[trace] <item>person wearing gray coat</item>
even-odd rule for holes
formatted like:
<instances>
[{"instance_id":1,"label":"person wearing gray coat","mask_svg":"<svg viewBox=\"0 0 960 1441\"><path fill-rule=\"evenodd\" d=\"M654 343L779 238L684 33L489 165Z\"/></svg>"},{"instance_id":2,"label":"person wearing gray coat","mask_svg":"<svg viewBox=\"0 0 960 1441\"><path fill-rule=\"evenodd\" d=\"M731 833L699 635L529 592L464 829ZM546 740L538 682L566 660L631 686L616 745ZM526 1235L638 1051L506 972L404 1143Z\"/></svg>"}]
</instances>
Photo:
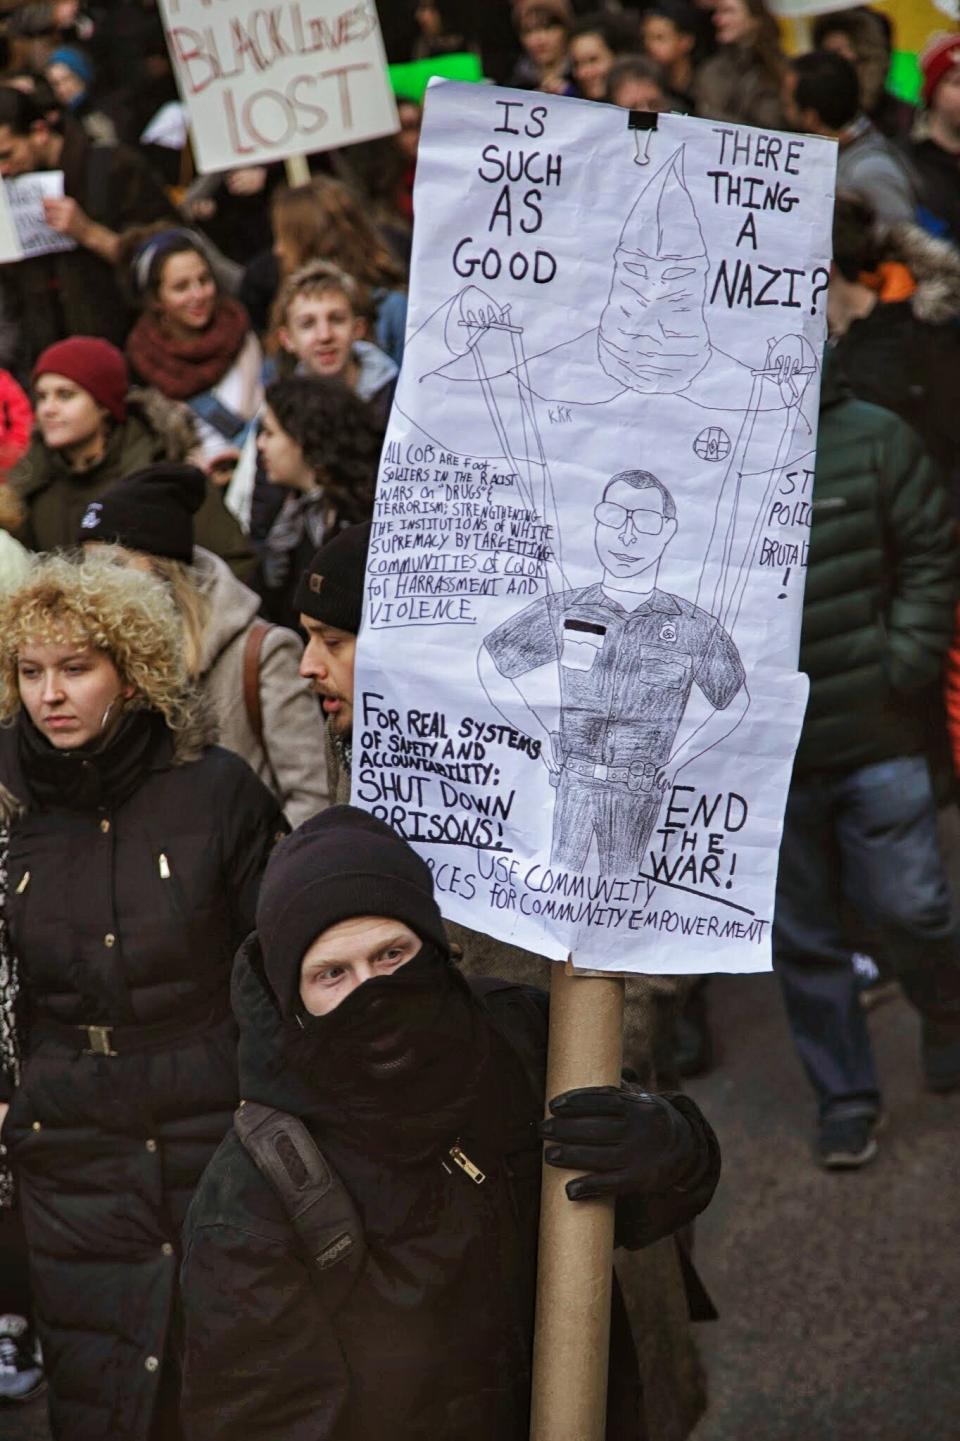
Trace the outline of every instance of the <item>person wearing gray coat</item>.
<instances>
[{"instance_id":1,"label":"person wearing gray coat","mask_svg":"<svg viewBox=\"0 0 960 1441\"><path fill-rule=\"evenodd\" d=\"M81 519L78 540L86 546L117 546L117 560L160 576L170 589L183 623L186 666L205 697L222 746L241 756L274 794L293 828L330 804L324 729L317 701L298 672L303 644L294 632L258 619L259 597L235 576L226 562L193 542L193 515L203 500L205 479L195 467L159 463L125 477L89 507Z\"/></svg>"}]
</instances>

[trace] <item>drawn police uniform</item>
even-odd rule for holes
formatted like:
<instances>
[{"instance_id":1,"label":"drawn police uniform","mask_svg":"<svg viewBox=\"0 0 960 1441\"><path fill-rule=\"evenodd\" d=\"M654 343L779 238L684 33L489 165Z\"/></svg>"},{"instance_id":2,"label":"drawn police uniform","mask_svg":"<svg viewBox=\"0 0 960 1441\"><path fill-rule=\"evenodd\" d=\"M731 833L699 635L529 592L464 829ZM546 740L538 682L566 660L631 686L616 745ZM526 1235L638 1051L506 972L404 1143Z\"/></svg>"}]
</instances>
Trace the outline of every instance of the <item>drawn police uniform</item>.
<instances>
[{"instance_id":1,"label":"drawn police uniform","mask_svg":"<svg viewBox=\"0 0 960 1441\"><path fill-rule=\"evenodd\" d=\"M553 739L559 770L550 862L573 871L584 867L593 833L597 836L600 868L618 873L636 872L657 821L663 794L656 782L657 772L668 763L694 682L715 710L726 710L744 684L744 670L735 643L714 617L686 600L657 589L634 611L627 611L597 584L541 598L502 624L486 638L485 645L500 674L514 680L545 664L559 661L561 701L560 732Z\"/></svg>"}]
</instances>

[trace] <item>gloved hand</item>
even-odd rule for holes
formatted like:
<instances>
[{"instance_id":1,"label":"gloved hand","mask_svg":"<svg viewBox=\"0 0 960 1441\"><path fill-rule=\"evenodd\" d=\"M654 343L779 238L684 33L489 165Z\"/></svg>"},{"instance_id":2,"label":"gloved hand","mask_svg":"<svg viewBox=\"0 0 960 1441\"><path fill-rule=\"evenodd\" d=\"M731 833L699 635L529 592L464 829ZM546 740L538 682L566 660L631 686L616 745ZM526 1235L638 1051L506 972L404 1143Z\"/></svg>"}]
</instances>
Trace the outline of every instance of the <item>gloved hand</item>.
<instances>
[{"instance_id":1,"label":"gloved hand","mask_svg":"<svg viewBox=\"0 0 960 1441\"><path fill-rule=\"evenodd\" d=\"M548 1102L551 1117L541 1123L540 1134L549 1143L544 1151L547 1163L564 1169L581 1170L588 1174L568 1181L565 1189L570 1200L629 1195L641 1192L659 1194L692 1179L701 1161L696 1134L687 1119L664 1098L635 1088L607 1086L575 1089L561 1093Z\"/></svg>"}]
</instances>

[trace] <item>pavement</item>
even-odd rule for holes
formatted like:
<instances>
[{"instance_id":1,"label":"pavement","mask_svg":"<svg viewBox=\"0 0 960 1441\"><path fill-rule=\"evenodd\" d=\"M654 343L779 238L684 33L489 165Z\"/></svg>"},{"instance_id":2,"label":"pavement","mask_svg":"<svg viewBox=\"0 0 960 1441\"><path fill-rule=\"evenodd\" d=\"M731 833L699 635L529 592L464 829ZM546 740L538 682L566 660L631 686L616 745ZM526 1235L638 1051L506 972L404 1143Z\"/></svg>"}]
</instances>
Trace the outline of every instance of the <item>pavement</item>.
<instances>
[{"instance_id":1,"label":"pavement","mask_svg":"<svg viewBox=\"0 0 960 1441\"><path fill-rule=\"evenodd\" d=\"M960 1441L960 1247L957 1243L960 1214L960 1095L934 1098L921 1089L918 1059L919 1027L916 1016L900 998L877 1009L869 1018L890 1117L874 1163L857 1173L823 1173L809 1159L814 1106L788 1036L774 977L719 977L710 982L710 1010L721 1053L717 1069L689 1086L720 1136L725 1170L716 1198L698 1225L696 1261L721 1313L720 1321L696 1328L710 1376L711 1407L694 1434L699 1441ZM43 1402L0 1411L1 1441L48 1441Z\"/></svg>"},{"instance_id":2,"label":"pavement","mask_svg":"<svg viewBox=\"0 0 960 1441\"><path fill-rule=\"evenodd\" d=\"M889 1117L874 1162L857 1172L823 1173L810 1160L814 1115L811 1093L793 1051L773 976L716 978L710 982L710 1011L721 1052L718 1068L689 1087L720 1136L724 1171L717 1195L697 1227L697 1263L722 1315L720 1321L696 1329L710 1379L710 1408L693 1436L702 1441L960 1441L960 1161L960 1094L940 1098L923 1092L919 1068L919 1021L900 997L875 1009L869 1021Z\"/></svg>"}]
</instances>

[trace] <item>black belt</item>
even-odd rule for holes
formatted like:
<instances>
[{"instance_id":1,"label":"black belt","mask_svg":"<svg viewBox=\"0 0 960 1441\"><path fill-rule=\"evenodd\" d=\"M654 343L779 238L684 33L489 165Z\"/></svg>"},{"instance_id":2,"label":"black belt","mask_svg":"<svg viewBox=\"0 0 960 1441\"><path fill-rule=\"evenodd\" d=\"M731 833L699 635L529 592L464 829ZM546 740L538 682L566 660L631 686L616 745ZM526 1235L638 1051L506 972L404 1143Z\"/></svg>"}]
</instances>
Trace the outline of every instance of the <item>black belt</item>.
<instances>
[{"instance_id":1,"label":"black belt","mask_svg":"<svg viewBox=\"0 0 960 1441\"><path fill-rule=\"evenodd\" d=\"M131 1052L148 1050L174 1042L189 1039L225 1019L231 1013L226 992L213 997L207 997L170 1019L147 1024L68 1024L46 1017L37 1018L29 1028L32 1041L48 1039L63 1043L85 1055L117 1056Z\"/></svg>"},{"instance_id":2,"label":"black belt","mask_svg":"<svg viewBox=\"0 0 960 1441\"><path fill-rule=\"evenodd\" d=\"M625 785L632 791L651 792L653 788L659 765L651 760L637 761L627 765L610 765L572 757L564 757L562 764L563 768L576 775L598 781Z\"/></svg>"}]
</instances>

